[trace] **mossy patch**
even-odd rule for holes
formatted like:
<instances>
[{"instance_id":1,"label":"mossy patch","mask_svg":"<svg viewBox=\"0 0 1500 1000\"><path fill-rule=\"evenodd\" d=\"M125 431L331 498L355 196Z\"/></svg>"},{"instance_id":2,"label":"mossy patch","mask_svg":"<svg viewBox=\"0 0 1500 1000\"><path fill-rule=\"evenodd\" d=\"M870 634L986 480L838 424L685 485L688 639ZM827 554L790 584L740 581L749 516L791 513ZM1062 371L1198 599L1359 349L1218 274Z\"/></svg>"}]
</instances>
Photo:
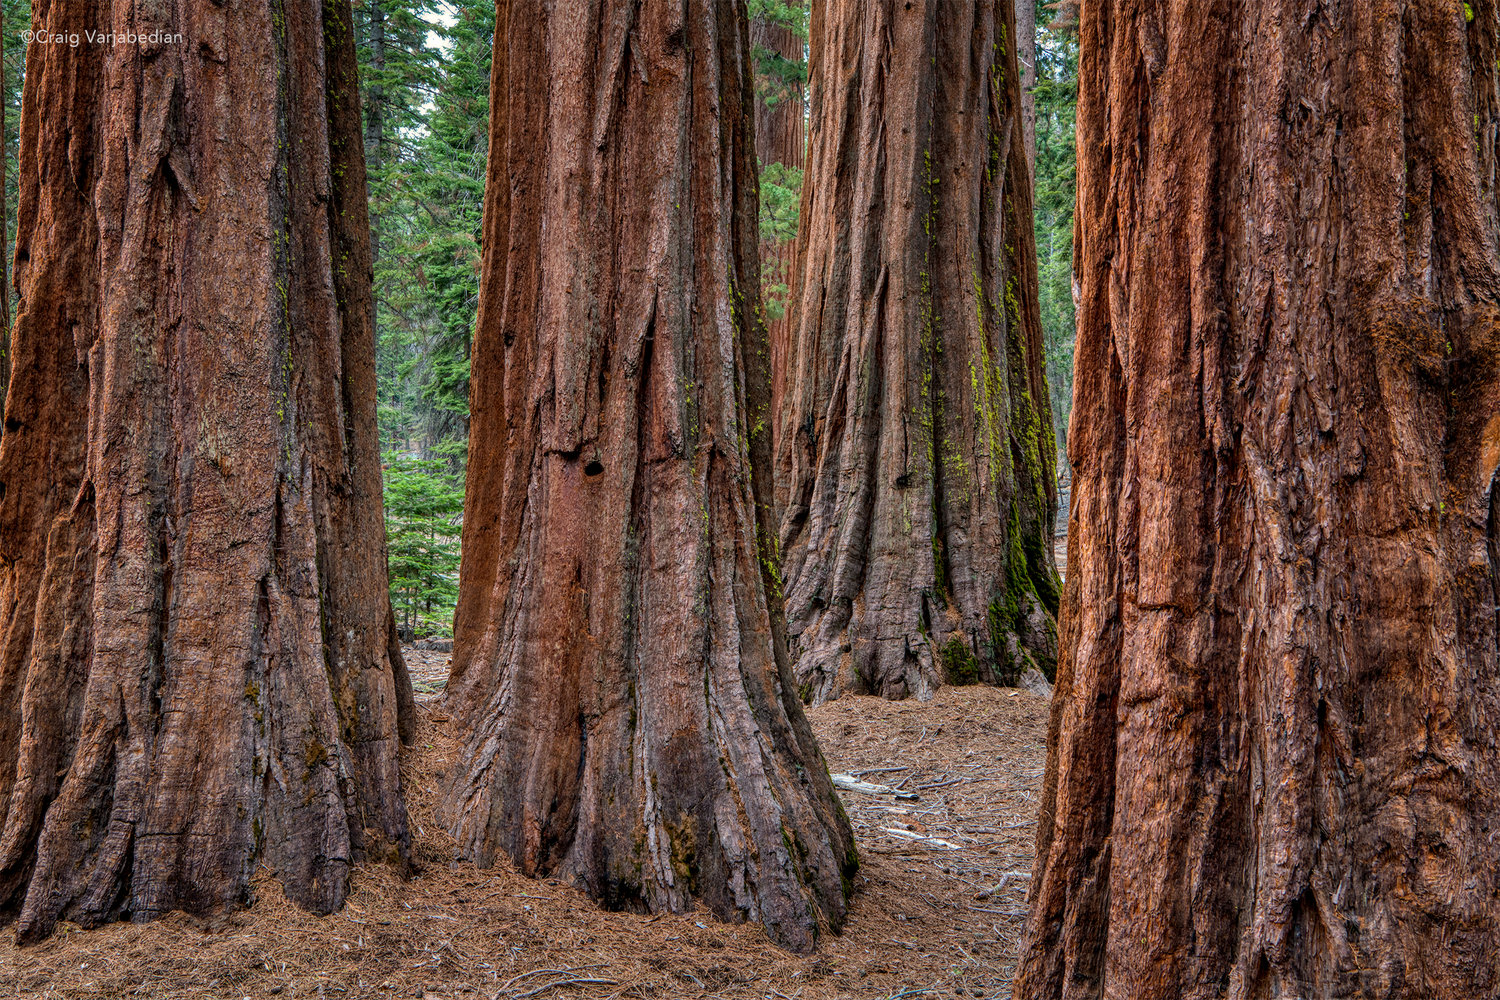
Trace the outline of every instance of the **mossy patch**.
<instances>
[{"instance_id":1,"label":"mossy patch","mask_svg":"<svg viewBox=\"0 0 1500 1000\"><path fill-rule=\"evenodd\" d=\"M991 601L988 611L988 621L998 682L1004 685L1015 684L1023 667L1010 654L1011 636L1018 642L1025 631L1026 619L1032 600L1045 603L1037 592L1024 547L1018 507L1012 504L1004 590Z\"/></svg>"},{"instance_id":2,"label":"mossy patch","mask_svg":"<svg viewBox=\"0 0 1500 1000\"><path fill-rule=\"evenodd\" d=\"M1035 592L1042 605L1054 620L1060 611L1061 581L1056 572L1047 564L1042 533L1032 533L1025 536L1021 541L1027 572Z\"/></svg>"},{"instance_id":3,"label":"mossy patch","mask_svg":"<svg viewBox=\"0 0 1500 1000\"><path fill-rule=\"evenodd\" d=\"M669 842L670 863L675 874L687 888L688 892L695 895L698 893L696 857L696 818L684 812L680 814L677 824L667 822L665 826Z\"/></svg>"},{"instance_id":4,"label":"mossy patch","mask_svg":"<svg viewBox=\"0 0 1500 1000\"><path fill-rule=\"evenodd\" d=\"M980 680L979 661L970 644L962 634L954 634L941 650L941 660L946 683L952 685L972 685Z\"/></svg>"}]
</instances>

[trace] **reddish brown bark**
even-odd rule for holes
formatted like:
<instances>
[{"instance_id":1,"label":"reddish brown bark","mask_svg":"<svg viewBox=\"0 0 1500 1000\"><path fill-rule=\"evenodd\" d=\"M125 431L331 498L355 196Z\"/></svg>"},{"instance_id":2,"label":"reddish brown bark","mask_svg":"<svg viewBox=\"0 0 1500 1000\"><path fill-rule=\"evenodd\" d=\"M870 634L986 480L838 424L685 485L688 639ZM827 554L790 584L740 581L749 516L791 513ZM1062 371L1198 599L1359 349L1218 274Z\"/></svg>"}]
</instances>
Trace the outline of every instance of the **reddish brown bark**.
<instances>
[{"instance_id":1,"label":"reddish brown bark","mask_svg":"<svg viewBox=\"0 0 1500 1000\"><path fill-rule=\"evenodd\" d=\"M1021 136L1019 83L1010 3L875 3L841 0L814 7L811 34L811 138L799 235L795 333L777 460L788 621L801 695L815 701L846 691L927 696L940 681L1012 680L1029 662L1051 667L1058 586L1049 540L1056 501L1053 450L1038 304L1029 171Z\"/></svg>"},{"instance_id":2,"label":"reddish brown bark","mask_svg":"<svg viewBox=\"0 0 1500 1000\"><path fill-rule=\"evenodd\" d=\"M820 927L842 923L846 880L855 863L851 833L791 684L766 585L770 530L768 396L764 327L756 326L759 286L748 32L742 10L727 0L693 0L685 5L518 1L497 9L483 271L473 367L471 440L460 602L447 704L471 733L444 805L461 851L485 864L505 852L527 873L563 875L612 907L684 909L698 898L720 917L758 919L786 946L810 948Z\"/></svg>"},{"instance_id":3,"label":"reddish brown bark","mask_svg":"<svg viewBox=\"0 0 1500 1000\"><path fill-rule=\"evenodd\" d=\"M755 138L757 159L762 166L775 163L799 170L804 169L806 144L806 107L805 88L802 84L757 77L756 81ZM785 394L785 377L792 333L789 295L793 280L796 240L762 239L759 246L763 289L784 289L782 315L766 317L770 348L772 441L779 433L779 418ZM793 30L763 16L752 21L750 38L753 47L775 53L783 59L796 62L805 59L803 39Z\"/></svg>"},{"instance_id":4,"label":"reddish brown bark","mask_svg":"<svg viewBox=\"0 0 1500 1000\"><path fill-rule=\"evenodd\" d=\"M1496 617L1500 584L1496 478L1500 463L1500 278L1496 224L1497 4L1422 4L1380 0L1159 3L1091 0L1081 18L1077 269L1081 292L1070 453L1073 497L1059 675L1031 905L1016 988L1018 998L1473 998L1500 992L1499 708Z\"/></svg>"},{"instance_id":5,"label":"reddish brown bark","mask_svg":"<svg viewBox=\"0 0 1500 1000\"><path fill-rule=\"evenodd\" d=\"M272 5L197 0L166 10L54 0L34 5L39 29L165 32L166 42L33 47L23 92L15 359L0 460L0 900L24 941L46 935L57 920L147 919L172 909L211 911L244 903L258 865L276 870L289 897L319 912L339 907L359 852L404 859L408 841L397 768L398 665L390 657L375 408L370 262L349 5L290 0Z\"/></svg>"}]
</instances>

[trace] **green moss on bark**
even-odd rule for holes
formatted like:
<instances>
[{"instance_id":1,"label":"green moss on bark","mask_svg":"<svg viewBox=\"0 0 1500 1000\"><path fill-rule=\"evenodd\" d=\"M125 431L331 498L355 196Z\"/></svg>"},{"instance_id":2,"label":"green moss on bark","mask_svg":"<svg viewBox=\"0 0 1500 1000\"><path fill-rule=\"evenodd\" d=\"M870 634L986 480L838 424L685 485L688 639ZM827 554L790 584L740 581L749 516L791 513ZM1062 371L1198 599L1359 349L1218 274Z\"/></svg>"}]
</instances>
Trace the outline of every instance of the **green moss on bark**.
<instances>
[{"instance_id":1,"label":"green moss on bark","mask_svg":"<svg viewBox=\"0 0 1500 1000\"><path fill-rule=\"evenodd\" d=\"M955 634L942 649L941 657L945 683L952 685L971 685L977 683L980 678L979 660L963 635Z\"/></svg>"}]
</instances>

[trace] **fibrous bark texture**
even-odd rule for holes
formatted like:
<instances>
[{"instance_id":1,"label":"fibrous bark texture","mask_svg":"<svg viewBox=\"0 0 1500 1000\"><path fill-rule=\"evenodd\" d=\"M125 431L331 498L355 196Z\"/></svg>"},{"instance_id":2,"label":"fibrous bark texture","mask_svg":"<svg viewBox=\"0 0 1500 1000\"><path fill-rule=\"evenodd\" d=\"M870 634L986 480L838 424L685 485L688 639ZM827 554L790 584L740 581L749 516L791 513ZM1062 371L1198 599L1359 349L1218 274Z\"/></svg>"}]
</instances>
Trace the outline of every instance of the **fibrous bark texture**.
<instances>
[{"instance_id":1,"label":"fibrous bark texture","mask_svg":"<svg viewBox=\"0 0 1500 1000\"><path fill-rule=\"evenodd\" d=\"M804 168L806 144L806 105L805 86L793 80L757 80L754 109L756 154L760 165L779 164L800 171ZM785 308L780 316L767 316L767 324L772 378L771 399L772 441L779 432L779 418L785 393L785 376L792 332L792 317ZM786 61L803 61L805 45L802 38L790 28L763 15L751 22L751 47L767 50ZM790 289L793 280L796 240L761 239L760 254L763 288Z\"/></svg>"},{"instance_id":2,"label":"fibrous bark texture","mask_svg":"<svg viewBox=\"0 0 1500 1000\"><path fill-rule=\"evenodd\" d=\"M814 8L811 32L811 136L799 236L795 331L776 458L789 632L801 696L816 702L845 691L926 697L939 682L1007 681L1035 660L1050 674L1059 586L1049 543L1055 505L1054 442L1043 365L1029 175L1021 134L1019 85L1010 2L905 3L838 0Z\"/></svg>"},{"instance_id":3,"label":"fibrous bark texture","mask_svg":"<svg viewBox=\"0 0 1500 1000\"><path fill-rule=\"evenodd\" d=\"M1496 617L1500 584L1500 283L1496 225L1497 5L1369 0L1169 3L1093 0L1082 7L1077 265L1081 294L1070 448L1072 505L1061 655L1032 896L1016 991L1019 998L1460 998L1500 996L1500 771Z\"/></svg>"},{"instance_id":4,"label":"fibrous bark texture","mask_svg":"<svg viewBox=\"0 0 1500 1000\"><path fill-rule=\"evenodd\" d=\"M404 859L408 838L397 769L398 665L390 651L375 410L372 304L354 58L347 3L191 0L170 8L57 0L33 6L38 29L137 32L141 44L33 46L29 54L22 110L15 361L0 452L0 902L23 941L46 935L57 920L147 919L168 910L215 911L245 902L257 866L275 869L290 899L319 912L339 907L359 851Z\"/></svg>"},{"instance_id":5,"label":"fibrous bark texture","mask_svg":"<svg viewBox=\"0 0 1500 1000\"><path fill-rule=\"evenodd\" d=\"M769 376L764 329L756 325L759 285L748 27L742 10L727 0L664 4L517 1L499 4L493 71L483 277L473 366L471 441L461 591L448 705L472 733L444 805L461 850L485 864L505 852L527 873L563 875L610 906L676 910L699 898L721 917L758 919L786 946L809 948L821 926L839 926L855 857L849 828L789 678L770 593Z\"/></svg>"}]
</instances>

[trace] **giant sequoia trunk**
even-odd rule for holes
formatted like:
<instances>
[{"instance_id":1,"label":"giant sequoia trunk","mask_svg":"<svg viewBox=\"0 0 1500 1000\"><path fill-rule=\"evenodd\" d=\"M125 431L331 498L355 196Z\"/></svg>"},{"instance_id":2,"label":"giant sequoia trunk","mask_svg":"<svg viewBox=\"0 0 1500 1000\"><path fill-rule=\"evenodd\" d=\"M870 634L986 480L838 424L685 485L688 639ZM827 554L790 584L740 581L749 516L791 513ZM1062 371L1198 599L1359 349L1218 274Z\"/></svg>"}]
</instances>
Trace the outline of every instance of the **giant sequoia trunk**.
<instances>
[{"instance_id":1,"label":"giant sequoia trunk","mask_svg":"<svg viewBox=\"0 0 1500 1000\"><path fill-rule=\"evenodd\" d=\"M372 310L356 83L347 3L289 0L274 5L194 0L169 9L58 0L35 4L38 28L164 34L140 44L32 47L22 111L15 363L0 451L0 907L18 917L17 936L34 940L61 918L85 923L232 907L246 900L258 865L275 870L292 900L321 912L340 906L358 853L404 858L408 839L397 770L398 662L390 653L375 412Z\"/></svg>"},{"instance_id":2,"label":"giant sequoia trunk","mask_svg":"<svg viewBox=\"0 0 1500 1000\"><path fill-rule=\"evenodd\" d=\"M804 167L806 143L806 102L804 85L789 77L757 74L754 111L756 156L761 166L780 164L800 172ZM792 332L792 317L784 308L779 316L768 310L766 323L770 348L772 441L779 432L779 417L785 392L785 376ZM782 300L784 307L792 284L796 240L771 237L760 240L762 287ZM784 68L787 63L800 63L804 57L804 42L794 30L763 15L751 22L751 47L766 52Z\"/></svg>"},{"instance_id":3,"label":"giant sequoia trunk","mask_svg":"<svg viewBox=\"0 0 1500 1000\"><path fill-rule=\"evenodd\" d=\"M1031 906L1017 987L1018 998L1467 998L1500 996L1500 780L1497 612L1500 596L1500 280L1496 212L1497 63L1500 14L1494 1L1448 4L1372 0L1181 3L1093 0L1082 9L1077 267L1081 296L1070 450L1073 497L1061 656Z\"/></svg>"},{"instance_id":4,"label":"giant sequoia trunk","mask_svg":"<svg viewBox=\"0 0 1500 1000\"><path fill-rule=\"evenodd\" d=\"M768 367L758 313L757 229L747 25L731 0L664 4L501 2L495 34L482 289L473 364L471 442L461 591L448 704L472 733L444 805L461 850L485 864L505 852L528 874L559 873L614 907L682 909L696 897L721 916L759 919L785 945L809 948L821 925L839 925L854 857L851 834L790 681L767 586L770 579Z\"/></svg>"},{"instance_id":5,"label":"giant sequoia trunk","mask_svg":"<svg viewBox=\"0 0 1500 1000\"><path fill-rule=\"evenodd\" d=\"M818 701L845 691L927 696L940 681L1006 681L1032 661L1050 670L1059 587L1049 542L1055 504L1054 446L1043 366L1029 174L1021 132L1019 81L1009 0L960 4L835 1L814 8L811 33L812 131L799 237L795 332L777 455L780 532L796 681L804 698Z\"/></svg>"}]
</instances>

